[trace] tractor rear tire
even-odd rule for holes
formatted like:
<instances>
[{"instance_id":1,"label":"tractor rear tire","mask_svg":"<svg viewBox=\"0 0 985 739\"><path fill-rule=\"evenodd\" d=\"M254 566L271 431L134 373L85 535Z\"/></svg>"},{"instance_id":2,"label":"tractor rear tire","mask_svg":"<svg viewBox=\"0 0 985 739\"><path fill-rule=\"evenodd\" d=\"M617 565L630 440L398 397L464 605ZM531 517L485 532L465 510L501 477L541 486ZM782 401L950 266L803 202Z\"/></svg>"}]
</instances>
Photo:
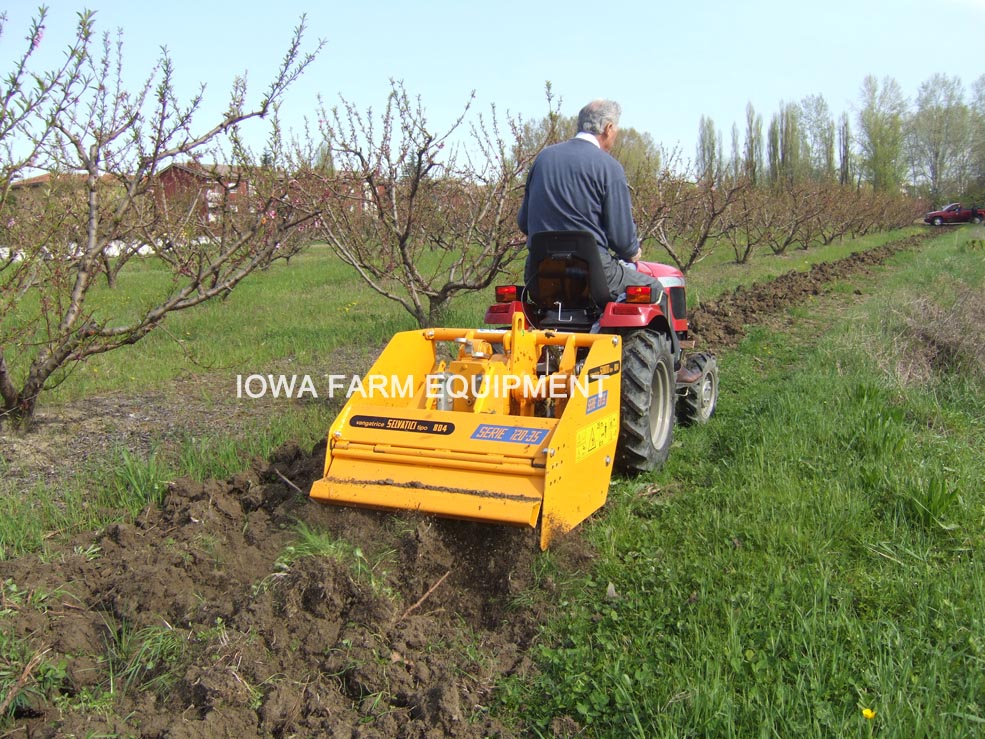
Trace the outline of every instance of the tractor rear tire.
<instances>
[{"instance_id":1,"label":"tractor rear tire","mask_svg":"<svg viewBox=\"0 0 985 739\"><path fill-rule=\"evenodd\" d=\"M674 365L669 337L649 330L641 330L624 336L622 367L620 425L616 456L616 468L625 473L632 474L648 472L662 465L668 458L672 441L675 418L675 399L676 387Z\"/></svg>"},{"instance_id":2,"label":"tractor rear tire","mask_svg":"<svg viewBox=\"0 0 985 739\"><path fill-rule=\"evenodd\" d=\"M701 353L690 357L686 365L689 370L696 370L701 373L701 378L693 384L686 386L677 401L677 416L681 425L687 426L707 423L714 413L717 406L719 391L719 380L717 362L713 355Z\"/></svg>"}]
</instances>

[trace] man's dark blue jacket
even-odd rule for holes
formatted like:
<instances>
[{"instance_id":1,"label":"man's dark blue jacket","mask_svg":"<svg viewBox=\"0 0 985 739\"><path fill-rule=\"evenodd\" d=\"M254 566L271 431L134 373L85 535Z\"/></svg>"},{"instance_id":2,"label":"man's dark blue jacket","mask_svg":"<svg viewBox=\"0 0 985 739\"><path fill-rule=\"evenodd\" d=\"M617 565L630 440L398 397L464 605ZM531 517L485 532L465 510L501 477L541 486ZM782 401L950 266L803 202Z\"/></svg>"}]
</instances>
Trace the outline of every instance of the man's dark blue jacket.
<instances>
[{"instance_id":1,"label":"man's dark blue jacket","mask_svg":"<svg viewBox=\"0 0 985 739\"><path fill-rule=\"evenodd\" d=\"M593 233L600 248L611 250L617 258L628 261L637 253L639 246L631 210L630 194L624 170L617 160L590 141L575 138L546 148L537 157L529 172L523 201L516 220L521 231L528 235L544 231L585 230Z\"/></svg>"}]
</instances>

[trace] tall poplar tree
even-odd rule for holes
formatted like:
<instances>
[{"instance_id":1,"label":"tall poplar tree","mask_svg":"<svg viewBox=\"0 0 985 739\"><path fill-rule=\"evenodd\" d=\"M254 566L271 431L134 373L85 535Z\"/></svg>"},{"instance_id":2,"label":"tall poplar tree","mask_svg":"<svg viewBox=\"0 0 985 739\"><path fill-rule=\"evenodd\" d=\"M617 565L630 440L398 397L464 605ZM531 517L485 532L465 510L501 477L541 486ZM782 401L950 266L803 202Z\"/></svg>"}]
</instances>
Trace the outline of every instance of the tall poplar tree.
<instances>
[{"instance_id":1,"label":"tall poplar tree","mask_svg":"<svg viewBox=\"0 0 985 739\"><path fill-rule=\"evenodd\" d=\"M906 111L906 102L898 82L891 77L885 77L881 83L873 75L867 75L863 82L860 94L860 107L858 115L858 141L862 176L878 191L898 192L903 181L905 172L904 143L904 118Z\"/></svg>"},{"instance_id":2,"label":"tall poplar tree","mask_svg":"<svg viewBox=\"0 0 985 739\"><path fill-rule=\"evenodd\" d=\"M972 128L971 111L965 104L962 84L957 76L936 74L921 84L916 97L916 108L907 126L907 140L913 181L925 187L930 198L936 202L943 198L957 198L966 189L972 154Z\"/></svg>"}]
</instances>

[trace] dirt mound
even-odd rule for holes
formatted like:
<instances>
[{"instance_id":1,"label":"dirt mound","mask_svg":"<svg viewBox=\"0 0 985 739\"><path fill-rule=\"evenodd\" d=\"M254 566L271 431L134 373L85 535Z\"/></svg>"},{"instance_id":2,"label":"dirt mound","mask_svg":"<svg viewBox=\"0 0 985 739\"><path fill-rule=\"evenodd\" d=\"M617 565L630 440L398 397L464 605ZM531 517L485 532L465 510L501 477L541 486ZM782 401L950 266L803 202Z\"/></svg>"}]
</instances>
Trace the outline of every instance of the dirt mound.
<instances>
[{"instance_id":1,"label":"dirt mound","mask_svg":"<svg viewBox=\"0 0 985 739\"><path fill-rule=\"evenodd\" d=\"M175 481L161 506L148 509L131 524L121 524L49 548L42 560L30 556L0 563L0 644L28 646L25 654L7 659L28 669L0 683L0 703L11 698L15 721L2 729L30 737L118 735L178 739L198 737L478 737L513 736L487 711L498 679L528 669L527 650L552 602L552 581L545 577L535 535L527 530L321 506L304 494L322 471L324 444L308 453L293 445L280 449L273 459L225 481ZM917 237L743 290L695 310L690 319L703 348L721 349L736 344L746 328L825 288L824 283L856 273L921 240ZM591 554L577 531L552 545L552 561L566 573L590 566ZM307 550L301 525L332 535Z\"/></svg>"},{"instance_id":2,"label":"dirt mound","mask_svg":"<svg viewBox=\"0 0 985 739\"><path fill-rule=\"evenodd\" d=\"M549 587L534 582L532 565L539 552L532 531L320 506L301 494L321 472L324 446L309 454L288 446L270 463L224 481L174 483L162 508L150 508L132 524L112 525L95 539L83 537L50 551L41 566L35 557L0 563L0 580L18 585L19 592L5 590L6 628L46 653L46 662L61 665L61 675L44 677L49 695L26 695L15 722L34 738L116 732L147 737L299 736L362 737L511 736L509 731L485 714L496 679L525 667L525 651L539 624L539 606L526 597L522 608L515 605L515 595ZM339 556L291 556L298 522L345 537ZM589 561L574 540L555 553L573 570ZM89 706L114 682L124 694L107 713Z\"/></svg>"},{"instance_id":3,"label":"dirt mound","mask_svg":"<svg viewBox=\"0 0 985 739\"><path fill-rule=\"evenodd\" d=\"M814 296L822 294L832 282L861 274L868 274L870 269L898 252L916 247L938 234L929 232L913 235L864 252L859 252L837 261L817 264L804 272L788 272L770 281L737 288L730 294L714 301L709 301L694 309L689 316L691 333L699 340L701 350L714 352L737 346L746 333L746 326L761 325L766 321L783 313L788 308Z\"/></svg>"}]
</instances>

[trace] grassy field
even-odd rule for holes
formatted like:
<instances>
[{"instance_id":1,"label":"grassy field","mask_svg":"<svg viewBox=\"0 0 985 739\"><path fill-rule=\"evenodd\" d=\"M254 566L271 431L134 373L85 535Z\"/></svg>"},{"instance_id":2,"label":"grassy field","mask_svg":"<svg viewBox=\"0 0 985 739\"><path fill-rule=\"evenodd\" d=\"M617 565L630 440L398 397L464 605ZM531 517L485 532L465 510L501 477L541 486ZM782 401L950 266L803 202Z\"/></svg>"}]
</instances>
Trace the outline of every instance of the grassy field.
<instances>
[{"instance_id":1,"label":"grassy field","mask_svg":"<svg viewBox=\"0 0 985 739\"><path fill-rule=\"evenodd\" d=\"M504 711L527 724L532 736L572 735L600 737L977 737L985 731L985 489L985 368L959 349L943 358L935 341L951 331L943 325L914 328L927 321L916 299L929 295L946 307L967 287L981 301L985 255L966 247L967 234L949 233L921 253L899 256L890 270L866 286L864 299L834 308L833 301L797 310L801 317L790 332L753 331L738 351L721 358L723 393L718 414L708 426L682 430L668 466L647 480L617 484L603 515L587 528L600 557L591 575L571 581L545 558L544 575L565 582L557 619L547 625L535 655L540 672L531 682L516 680L503 686ZM981 346L985 336L980 325L965 347Z\"/></svg>"},{"instance_id":2,"label":"grassy field","mask_svg":"<svg viewBox=\"0 0 985 739\"><path fill-rule=\"evenodd\" d=\"M59 386L49 398L55 401L67 401L95 393L117 391L139 391L189 374L266 372L292 363L308 369L329 363L332 352L341 347L377 348L396 331L412 328L415 323L396 303L385 300L354 277L351 270L331 255L327 248L316 246L286 264L281 261L238 286L229 296L192 310L171 314L164 325L136 345L93 358L75 372L72 381ZM170 277L160 266L148 260L123 273L115 291L100 286L92 298L108 315L126 317L153 303L168 288Z\"/></svg>"},{"instance_id":3,"label":"grassy field","mask_svg":"<svg viewBox=\"0 0 985 739\"><path fill-rule=\"evenodd\" d=\"M294 365L308 371L331 366L332 353L341 347L362 351L367 358L397 331L415 328L415 322L396 302L385 300L355 277L352 270L332 256L326 247L316 246L286 264L278 261L265 272L245 281L223 300L215 300L193 310L171 314L163 326L135 345L91 358L45 398L42 403L68 402L97 393L142 391L190 374L266 372ZM734 265L729 248L716 249L688 275L688 304L695 305L740 285L771 278L794 269L806 269L816 262L834 260L902 235L894 231L805 251L792 251L781 257L759 256L746 265ZM110 291L100 284L91 298L104 314L126 320L159 299L169 287L170 276L159 264L137 261L120 275L118 288ZM492 291L461 295L454 303L445 323L451 326L479 326ZM499 283L517 279L517 274L507 273ZM661 260L660 253L647 254L647 259Z\"/></svg>"},{"instance_id":4,"label":"grassy field","mask_svg":"<svg viewBox=\"0 0 985 739\"><path fill-rule=\"evenodd\" d=\"M537 669L502 683L493 710L523 736L660 737L974 737L985 732L985 489L985 370L980 359L985 252L971 247L983 232L954 228L917 252L903 252L875 274L833 288L837 296L792 309L790 326L781 331L755 327L738 349L719 357L723 387L718 414L707 426L678 430L670 462L660 473L614 483L607 506L580 530L598 552L590 572L578 576L560 567L550 551L537 558L537 577L554 582L557 604L530 653ZM410 319L360 286L324 250L316 250L239 288L226 300L169 319L166 330L124 351L97 358L75 373L48 399L54 409L102 393L139 393L193 377L228 378L240 372L331 371L341 352L358 368L394 331L413 327ZM166 456L118 450L57 484L0 494L0 545L3 556L42 549L49 538L126 517L163 495L166 481L180 474L225 477L289 437L308 443L323 436L334 409L326 403L291 405L242 431L191 436ZM709 258L689 277L691 300L708 300L735 287L884 242L889 235L755 262L742 267ZM99 296L105 302L127 298L130 310L162 288L163 275L147 265L124 276L120 293ZM487 296L459 301L448 324L477 325ZM514 594L516 609L542 593Z\"/></svg>"}]
</instances>

